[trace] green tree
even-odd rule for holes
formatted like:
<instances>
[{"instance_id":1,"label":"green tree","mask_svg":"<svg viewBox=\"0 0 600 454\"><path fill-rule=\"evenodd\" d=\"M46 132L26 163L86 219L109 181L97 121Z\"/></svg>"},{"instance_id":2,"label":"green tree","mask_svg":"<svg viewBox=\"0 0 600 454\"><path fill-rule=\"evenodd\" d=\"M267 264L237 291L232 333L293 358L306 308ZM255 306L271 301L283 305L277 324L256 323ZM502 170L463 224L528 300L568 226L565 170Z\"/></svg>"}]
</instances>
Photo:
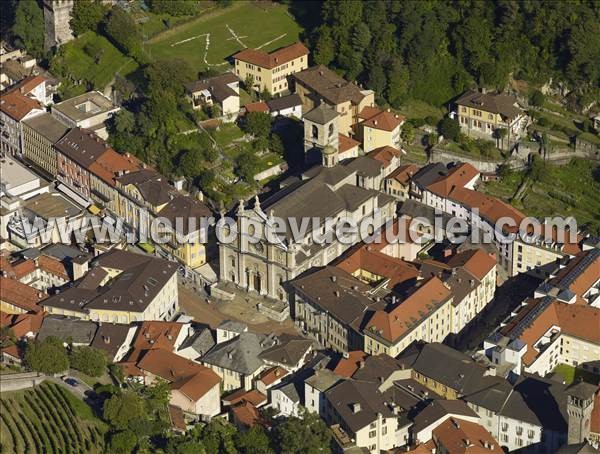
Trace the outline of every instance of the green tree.
<instances>
[{"instance_id":1,"label":"green tree","mask_svg":"<svg viewBox=\"0 0 600 454\"><path fill-rule=\"evenodd\" d=\"M236 454L237 450L236 450L234 438L237 431L234 426L218 418L214 418L206 425L202 428L200 438L206 450L206 454Z\"/></svg>"},{"instance_id":2,"label":"green tree","mask_svg":"<svg viewBox=\"0 0 600 454\"><path fill-rule=\"evenodd\" d=\"M330 452L330 448L331 432L325 423L317 414L304 412L301 418L293 417L288 418L276 428L275 435L275 442L281 452L285 454L302 454L325 453Z\"/></svg>"},{"instance_id":3,"label":"green tree","mask_svg":"<svg viewBox=\"0 0 600 454\"><path fill-rule=\"evenodd\" d=\"M237 432L235 436L235 445L240 453L241 454L271 454L275 452L270 445L270 439L264 428L260 425L255 425L248 430Z\"/></svg>"},{"instance_id":4,"label":"green tree","mask_svg":"<svg viewBox=\"0 0 600 454\"><path fill-rule=\"evenodd\" d=\"M401 137L404 143L408 144L412 144L415 139L415 130L414 126L410 123L407 122L402 126L401 131Z\"/></svg>"},{"instance_id":5,"label":"green tree","mask_svg":"<svg viewBox=\"0 0 600 454\"><path fill-rule=\"evenodd\" d=\"M270 151L271 151L281 156L283 156L284 152L284 148L283 143L279 135L275 134L271 134L270 139L269 147Z\"/></svg>"},{"instance_id":6,"label":"green tree","mask_svg":"<svg viewBox=\"0 0 600 454\"><path fill-rule=\"evenodd\" d=\"M108 7L98 0L79 0L74 3L71 15L70 25L73 33L77 36L88 31L97 31L99 25L105 18L108 12Z\"/></svg>"},{"instance_id":7,"label":"green tree","mask_svg":"<svg viewBox=\"0 0 600 454\"><path fill-rule=\"evenodd\" d=\"M439 138L437 134L433 133L429 133L426 137L426 144L428 148L431 148L438 144L438 140Z\"/></svg>"},{"instance_id":8,"label":"green tree","mask_svg":"<svg viewBox=\"0 0 600 454\"><path fill-rule=\"evenodd\" d=\"M142 57L141 46L141 34L137 25L133 20L131 16L121 8L117 6L112 8L109 14L105 29L105 32L111 40L122 52L139 61Z\"/></svg>"},{"instance_id":9,"label":"green tree","mask_svg":"<svg viewBox=\"0 0 600 454\"><path fill-rule=\"evenodd\" d=\"M399 108L408 96L409 86L409 72L407 67L403 65L400 59L394 59L387 72L387 78L388 82L387 87L387 91L385 95L389 103L394 107Z\"/></svg>"},{"instance_id":10,"label":"green tree","mask_svg":"<svg viewBox=\"0 0 600 454\"><path fill-rule=\"evenodd\" d=\"M252 94L254 90L254 82L255 84L254 76L251 74L247 74L247 75L244 80L244 86L247 92L252 95Z\"/></svg>"},{"instance_id":11,"label":"green tree","mask_svg":"<svg viewBox=\"0 0 600 454\"><path fill-rule=\"evenodd\" d=\"M89 346L76 346L78 347L73 347L69 356L71 367L82 372L87 375L94 377L99 377L105 372L107 363L105 354L101 351Z\"/></svg>"},{"instance_id":12,"label":"green tree","mask_svg":"<svg viewBox=\"0 0 600 454\"><path fill-rule=\"evenodd\" d=\"M246 132L258 138L268 138L271 130L272 124L272 117L268 113L258 112L251 112L246 115L246 119L245 128Z\"/></svg>"},{"instance_id":13,"label":"green tree","mask_svg":"<svg viewBox=\"0 0 600 454\"><path fill-rule=\"evenodd\" d=\"M530 163L529 172L530 177L535 181L541 181L546 173L546 164L543 158L538 155L533 155Z\"/></svg>"},{"instance_id":14,"label":"green tree","mask_svg":"<svg viewBox=\"0 0 600 454\"><path fill-rule=\"evenodd\" d=\"M95 63L98 64L104 54L104 48L98 40L94 39L89 42L85 45L83 49L85 53L89 56L94 59Z\"/></svg>"},{"instance_id":15,"label":"green tree","mask_svg":"<svg viewBox=\"0 0 600 454\"><path fill-rule=\"evenodd\" d=\"M39 59L44 53L44 21L43 12L39 2L34 0L20 1L16 2L15 18L11 31L17 46L26 49L28 53Z\"/></svg>"},{"instance_id":16,"label":"green tree","mask_svg":"<svg viewBox=\"0 0 600 454\"><path fill-rule=\"evenodd\" d=\"M69 368L69 359L65 348L61 340L52 336L50 336L40 342L38 341L28 342L25 353L25 361L30 369L47 374L53 374L63 372Z\"/></svg>"},{"instance_id":17,"label":"green tree","mask_svg":"<svg viewBox=\"0 0 600 454\"><path fill-rule=\"evenodd\" d=\"M439 131L444 137L444 138L448 140L457 141L458 137L460 133L460 127L457 121L448 117L444 117L441 121L438 127Z\"/></svg>"},{"instance_id":18,"label":"green tree","mask_svg":"<svg viewBox=\"0 0 600 454\"><path fill-rule=\"evenodd\" d=\"M124 454L133 452L134 449L137 444L137 438L135 434L130 430L126 430L119 432L111 434L110 443L110 452L118 453L122 453Z\"/></svg>"},{"instance_id":19,"label":"green tree","mask_svg":"<svg viewBox=\"0 0 600 454\"><path fill-rule=\"evenodd\" d=\"M134 391L127 391L118 395L114 395L104 402L103 409L103 417L110 425L119 430L127 429L134 421L144 418L145 414L142 402L139 396Z\"/></svg>"},{"instance_id":20,"label":"green tree","mask_svg":"<svg viewBox=\"0 0 600 454\"><path fill-rule=\"evenodd\" d=\"M251 152L245 152L240 155L237 160L237 173L247 182L254 182L254 176L258 171L258 160L255 155Z\"/></svg>"},{"instance_id":21,"label":"green tree","mask_svg":"<svg viewBox=\"0 0 600 454\"><path fill-rule=\"evenodd\" d=\"M540 91L536 90L532 95L530 99L531 106L532 105L536 107L542 107L545 101L545 97L544 94Z\"/></svg>"},{"instance_id":22,"label":"green tree","mask_svg":"<svg viewBox=\"0 0 600 454\"><path fill-rule=\"evenodd\" d=\"M335 56L335 46L331 32L329 27L323 26L318 38L313 55L314 60L317 65L323 65L328 66L333 60Z\"/></svg>"}]
</instances>

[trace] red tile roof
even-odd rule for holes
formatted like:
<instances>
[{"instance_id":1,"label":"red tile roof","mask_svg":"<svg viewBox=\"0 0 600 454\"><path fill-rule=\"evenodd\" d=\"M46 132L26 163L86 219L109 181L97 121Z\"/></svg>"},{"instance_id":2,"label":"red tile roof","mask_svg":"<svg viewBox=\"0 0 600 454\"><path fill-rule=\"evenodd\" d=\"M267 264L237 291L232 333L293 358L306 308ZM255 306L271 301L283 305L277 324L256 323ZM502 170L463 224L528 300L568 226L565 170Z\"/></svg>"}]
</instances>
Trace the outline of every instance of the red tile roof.
<instances>
[{"instance_id":1,"label":"red tile roof","mask_svg":"<svg viewBox=\"0 0 600 454\"><path fill-rule=\"evenodd\" d=\"M38 86L43 83L44 83L49 79L42 75L32 75L27 77L14 86L12 89L17 89L23 94L27 94L33 90Z\"/></svg>"},{"instance_id":2,"label":"red tile roof","mask_svg":"<svg viewBox=\"0 0 600 454\"><path fill-rule=\"evenodd\" d=\"M35 312L41 311L41 307L37 303L43 300L47 295L43 292L39 290L22 283L15 279L0 277L0 300L9 304L16 306L26 312L32 311Z\"/></svg>"},{"instance_id":3,"label":"red tile roof","mask_svg":"<svg viewBox=\"0 0 600 454\"><path fill-rule=\"evenodd\" d=\"M264 102L255 102L247 104L243 107L245 107L247 113L256 112L268 113L269 109L268 105Z\"/></svg>"},{"instance_id":4,"label":"red tile roof","mask_svg":"<svg viewBox=\"0 0 600 454\"><path fill-rule=\"evenodd\" d=\"M38 109L43 111L43 108L39 102L22 94L19 90L13 90L0 95L0 110L15 120L20 121L33 110Z\"/></svg>"},{"instance_id":5,"label":"red tile roof","mask_svg":"<svg viewBox=\"0 0 600 454\"><path fill-rule=\"evenodd\" d=\"M555 301L546 306L520 333L513 333L514 329L519 329L520 322L535 309L544 304L544 298L531 298L526 300L526 304L508 324L502 328L500 332L505 335L518 334L519 339L527 345L527 351L523 358L523 362L528 365L532 364L540 353L534 346L553 326L559 326L562 333L596 344L600 344L600 310L589 305L571 304Z\"/></svg>"},{"instance_id":6,"label":"red tile roof","mask_svg":"<svg viewBox=\"0 0 600 454\"><path fill-rule=\"evenodd\" d=\"M126 361L134 363L138 361L145 350L160 348L170 351L174 350L174 345L179 334L184 324L175 322L159 321L144 321L137 332L133 345L133 349Z\"/></svg>"},{"instance_id":7,"label":"red tile roof","mask_svg":"<svg viewBox=\"0 0 600 454\"><path fill-rule=\"evenodd\" d=\"M395 258L374 249L378 246L368 244L356 247L341 261L336 266L350 274L354 274L360 270L364 270L376 275L389 279L388 289L409 281L416 280L419 275L417 267L412 264L401 259Z\"/></svg>"},{"instance_id":8,"label":"red tile roof","mask_svg":"<svg viewBox=\"0 0 600 454\"><path fill-rule=\"evenodd\" d=\"M406 119L404 116L381 110L375 107L366 106L359 114L358 117L364 120L361 124L370 128L382 130L390 132L403 124Z\"/></svg>"},{"instance_id":9,"label":"red tile roof","mask_svg":"<svg viewBox=\"0 0 600 454\"><path fill-rule=\"evenodd\" d=\"M417 172L418 168L415 164L407 164L399 167L390 174L387 178L390 179L394 179L404 185L408 185L412 176Z\"/></svg>"},{"instance_id":10,"label":"red tile roof","mask_svg":"<svg viewBox=\"0 0 600 454\"><path fill-rule=\"evenodd\" d=\"M393 147L389 146L384 146L375 149L368 153L367 156L383 164L384 168L387 168L395 157L399 159L401 155L401 151Z\"/></svg>"},{"instance_id":11,"label":"red tile roof","mask_svg":"<svg viewBox=\"0 0 600 454\"><path fill-rule=\"evenodd\" d=\"M142 169L142 162L134 156L128 153L124 154L121 154L112 149L108 149L94 162L89 167L89 171L91 172L111 186L116 186L116 177L125 172L133 172Z\"/></svg>"},{"instance_id":12,"label":"red tile roof","mask_svg":"<svg viewBox=\"0 0 600 454\"><path fill-rule=\"evenodd\" d=\"M288 374L287 370L280 366L276 366L263 372L259 377L259 380L267 386L268 386L281 379Z\"/></svg>"},{"instance_id":13,"label":"red tile roof","mask_svg":"<svg viewBox=\"0 0 600 454\"><path fill-rule=\"evenodd\" d=\"M154 349L146 351L141 360L137 362L137 367L143 371L149 372L169 382L172 390L177 390L193 401L197 401L215 386L218 386L221 380L217 374L208 368L164 349Z\"/></svg>"},{"instance_id":14,"label":"red tile roof","mask_svg":"<svg viewBox=\"0 0 600 454\"><path fill-rule=\"evenodd\" d=\"M343 153L347 151L360 145L360 142L357 141L347 136L342 134L338 134L338 151L339 153Z\"/></svg>"},{"instance_id":15,"label":"red tile roof","mask_svg":"<svg viewBox=\"0 0 600 454\"><path fill-rule=\"evenodd\" d=\"M502 452L502 449L498 443L484 427L477 423L457 418L450 418L432 430L432 438L440 450L449 454L457 454L470 453L477 454L481 453ZM441 449L442 445L444 449Z\"/></svg>"},{"instance_id":16,"label":"red tile roof","mask_svg":"<svg viewBox=\"0 0 600 454\"><path fill-rule=\"evenodd\" d=\"M348 358L343 358L339 360L333 371L337 376L349 378L353 376L355 372L359 369L361 363L365 363L364 362L368 355L364 351L358 350L356 351L352 351L348 353Z\"/></svg>"},{"instance_id":17,"label":"red tile roof","mask_svg":"<svg viewBox=\"0 0 600 454\"><path fill-rule=\"evenodd\" d=\"M480 249L470 249L458 253L452 256L446 261L446 265L453 267L462 267L479 280L482 281L489 272L498 264L494 254L489 254Z\"/></svg>"},{"instance_id":18,"label":"red tile roof","mask_svg":"<svg viewBox=\"0 0 600 454\"><path fill-rule=\"evenodd\" d=\"M394 343L418 325L418 321L427 317L437 308L439 304L451 298L452 294L451 290L437 277L432 277L424 283L413 293L389 312L381 311L376 311L367 324L365 331L366 333L371 332L388 341Z\"/></svg>"},{"instance_id":19,"label":"red tile roof","mask_svg":"<svg viewBox=\"0 0 600 454\"><path fill-rule=\"evenodd\" d=\"M443 197L447 197L454 188L463 188L471 181L478 177L479 171L469 163L461 163L450 170L448 174L428 186L427 189L432 192Z\"/></svg>"},{"instance_id":20,"label":"red tile roof","mask_svg":"<svg viewBox=\"0 0 600 454\"><path fill-rule=\"evenodd\" d=\"M234 406L240 403L244 402L248 402L253 405L257 407L267 402L267 397L256 389L254 389L247 391L242 388L242 389L236 391L224 398L223 399L224 405Z\"/></svg>"},{"instance_id":21,"label":"red tile roof","mask_svg":"<svg viewBox=\"0 0 600 454\"><path fill-rule=\"evenodd\" d=\"M295 43L285 47L281 48L269 53L254 49L247 48L233 55L233 60L239 60L253 64L264 68L271 69L306 55L308 55L309 51L302 43Z\"/></svg>"}]
</instances>

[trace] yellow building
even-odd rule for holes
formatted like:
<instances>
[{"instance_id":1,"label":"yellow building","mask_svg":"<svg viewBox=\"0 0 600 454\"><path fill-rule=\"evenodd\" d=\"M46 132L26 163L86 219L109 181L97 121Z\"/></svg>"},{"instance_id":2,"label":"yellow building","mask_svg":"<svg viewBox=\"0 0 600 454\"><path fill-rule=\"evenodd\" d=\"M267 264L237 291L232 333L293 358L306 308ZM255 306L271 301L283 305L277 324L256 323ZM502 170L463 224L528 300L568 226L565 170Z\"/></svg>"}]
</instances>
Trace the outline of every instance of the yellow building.
<instances>
[{"instance_id":1,"label":"yellow building","mask_svg":"<svg viewBox=\"0 0 600 454\"><path fill-rule=\"evenodd\" d=\"M147 320L170 320L179 312L177 278L177 264L165 260L115 249L108 253L102 255L97 259L94 267L75 285L42 301L40 305L51 314L65 315L102 322L125 323Z\"/></svg>"},{"instance_id":2,"label":"yellow building","mask_svg":"<svg viewBox=\"0 0 600 454\"><path fill-rule=\"evenodd\" d=\"M451 331L452 305L452 293L449 287L437 277L433 277L425 282L405 300L398 304L389 311L380 310L375 312L364 328L364 351L369 354L377 355L383 353L393 357L398 355L414 341L441 342Z\"/></svg>"},{"instance_id":3,"label":"yellow building","mask_svg":"<svg viewBox=\"0 0 600 454\"><path fill-rule=\"evenodd\" d=\"M377 148L388 146L399 149L401 140L400 137L401 127L405 120L405 117L387 111L383 111L375 107L365 106L358 115L361 121L357 126L357 138L362 142L363 150L367 153Z\"/></svg>"},{"instance_id":4,"label":"yellow building","mask_svg":"<svg viewBox=\"0 0 600 454\"><path fill-rule=\"evenodd\" d=\"M235 73L241 80L245 81L248 77L252 77L254 83L253 88L257 91L261 92L266 89L271 95L276 95L289 92L288 82L287 77L308 67L308 56L309 50L301 43L295 43L289 46L281 48L273 52L269 53L254 49L245 49L237 53L233 56L235 67Z\"/></svg>"},{"instance_id":5,"label":"yellow building","mask_svg":"<svg viewBox=\"0 0 600 454\"><path fill-rule=\"evenodd\" d=\"M44 113L23 121L22 125L23 155L30 161L54 177L57 175L57 152L54 148L54 144L60 140L69 129L48 113Z\"/></svg>"},{"instance_id":6,"label":"yellow building","mask_svg":"<svg viewBox=\"0 0 600 454\"><path fill-rule=\"evenodd\" d=\"M496 130L503 129L507 131L506 137L507 143L513 142L526 132L528 117L518 105L516 97L501 93L483 93L468 91L456 100L458 121L462 131L468 135L487 138L494 138Z\"/></svg>"},{"instance_id":7,"label":"yellow building","mask_svg":"<svg viewBox=\"0 0 600 454\"><path fill-rule=\"evenodd\" d=\"M294 75L294 91L301 97L303 108L303 113L309 112L320 104L324 103L336 110L340 116L338 122L339 133L349 136L355 134L351 126L360 121L359 114L366 106L375 107L374 92L370 90L362 90L354 84L347 81L323 65L309 68Z\"/></svg>"},{"instance_id":8,"label":"yellow building","mask_svg":"<svg viewBox=\"0 0 600 454\"><path fill-rule=\"evenodd\" d=\"M198 199L180 194L170 185L163 176L150 169L143 169L137 172L128 173L116 179L117 188L120 190L118 202L115 206L117 215L139 232L144 231L149 239L152 222L158 218L166 219L173 229L167 235L168 241L162 244L158 244L168 257L172 257L190 268L196 268L206 263L205 236L202 231L201 218L205 218L211 215L210 209Z\"/></svg>"}]
</instances>

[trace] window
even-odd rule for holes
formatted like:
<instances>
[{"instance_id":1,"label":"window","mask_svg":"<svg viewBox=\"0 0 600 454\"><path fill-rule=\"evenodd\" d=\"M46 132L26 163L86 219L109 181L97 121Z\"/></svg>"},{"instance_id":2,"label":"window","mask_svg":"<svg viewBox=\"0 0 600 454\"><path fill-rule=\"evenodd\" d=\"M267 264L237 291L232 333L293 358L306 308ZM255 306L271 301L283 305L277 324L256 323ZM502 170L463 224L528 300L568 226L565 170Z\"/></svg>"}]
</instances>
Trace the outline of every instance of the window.
<instances>
[{"instance_id":1,"label":"window","mask_svg":"<svg viewBox=\"0 0 600 454\"><path fill-rule=\"evenodd\" d=\"M316 125L313 125L312 128L312 138L317 139L318 139L318 129Z\"/></svg>"},{"instance_id":2,"label":"window","mask_svg":"<svg viewBox=\"0 0 600 454\"><path fill-rule=\"evenodd\" d=\"M334 128L333 123L329 125L329 137L331 137L332 136L334 132Z\"/></svg>"},{"instance_id":3,"label":"window","mask_svg":"<svg viewBox=\"0 0 600 454\"><path fill-rule=\"evenodd\" d=\"M375 438L376 434L376 430L373 430L369 432L369 438Z\"/></svg>"}]
</instances>

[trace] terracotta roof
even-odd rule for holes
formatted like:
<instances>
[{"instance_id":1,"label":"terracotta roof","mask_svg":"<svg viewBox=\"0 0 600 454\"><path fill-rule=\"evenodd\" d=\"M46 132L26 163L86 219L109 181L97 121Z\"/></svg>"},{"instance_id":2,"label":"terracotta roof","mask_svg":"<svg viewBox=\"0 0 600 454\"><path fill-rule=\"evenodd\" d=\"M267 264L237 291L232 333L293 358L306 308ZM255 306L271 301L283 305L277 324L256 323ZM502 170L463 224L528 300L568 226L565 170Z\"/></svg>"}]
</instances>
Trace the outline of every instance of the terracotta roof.
<instances>
[{"instance_id":1,"label":"terracotta roof","mask_svg":"<svg viewBox=\"0 0 600 454\"><path fill-rule=\"evenodd\" d=\"M67 281L70 280L69 274L67 269L65 265L61 261L51 257L45 255L41 255L38 259L38 268L58 276Z\"/></svg>"},{"instance_id":2,"label":"terracotta roof","mask_svg":"<svg viewBox=\"0 0 600 454\"><path fill-rule=\"evenodd\" d=\"M127 359L128 362L137 362L144 350L155 348L160 348L172 351L183 324L175 322L159 321L144 321L138 330L133 345L133 350Z\"/></svg>"},{"instance_id":3,"label":"terracotta roof","mask_svg":"<svg viewBox=\"0 0 600 454\"><path fill-rule=\"evenodd\" d=\"M338 151L340 154L343 153L360 145L360 142L357 141L347 136L342 134L338 134Z\"/></svg>"},{"instance_id":4,"label":"terracotta roof","mask_svg":"<svg viewBox=\"0 0 600 454\"><path fill-rule=\"evenodd\" d=\"M383 164L384 168L387 168L391 163L394 158L400 158L401 154L401 151L393 147L389 146L385 146L374 149L366 155L366 156L379 162Z\"/></svg>"},{"instance_id":5,"label":"terracotta roof","mask_svg":"<svg viewBox=\"0 0 600 454\"><path fill-rule=\"evenodd\" d=\"M267 386L268 386L279 380L281 380L284 376L288 374L287 370L279 366L277 366L272 368L265 371L259 375L259 380Z\"/></svg>"},{"instance_id":6,"label":"terracotta roof","mask_svg":"<svg viewBox=\"0 0 600 454\"><path fill-rule=\"evenodd\" d=\"M404 185L408 185L412 176L419 168L414 164L407 164L399 167L390 174L387 178L390 179L394 179Z\"/></svg>"},{"instance_id":7,"label":"terracotta roof","mask_svg":"<svg viewBox=\"0 0 600 454\"><path fill-rule=\"evenodd\" d=\"M457 418L451 417L432 430L432 437L438 447L443 446L443 452L450 454L472 453L476 454L488 452L502 452L502 448L486 429L480 424Z\"/></svg>"},{"instance_id":8,"label":"terracotta roof","mask_svg":"<svg viewBox=\"0 0 600 454\"><path fill-rule=\"evenodd\" d=\"M176 390L182 393L193 401L197 401L215 386L218 386L221 380L219 376L209 368L177 355L168 350L160 349L153 349L146 352L137 364L138 368L144 371L147 371L168 381L172 390Z\"/></svg>"},{"instance_id":9,"label":"terracotta roof","mask_svg":"<svg viewBox=\"0 0 600 454\"><path fill-rule=\"evenodd\" d=\"M348 352L348 358L341 358L333 370L334 373L339 376L349 378L359 369L361 362L364 362L368 355L362 350Z\"/></svg>"},{"instance_id":10,"label":"terracotta roof","mask_svg":"<svg viewBox=\"0 0 600 454\"><path fill-rule=\"evenodd\" d=\"M350 274L354 275L362 269L376 275L390 280L388 286L391 289L401 284L415 281L419 275L417 267L412 264L401 259L395 258L376 250L370 244L357 246L342 260L336 266Z\"/></svg>"},{"instance_id":11,"label":"terracotta roof","mask_svg":"<svg viewBox=\"0 0 600 454\"><path fill-rule=\"evenodd\" d=\"M600 278L600 254L598 249L589 249L591 250L580 253L570 261L564 268L559 271L555 277L549 280L548 284L564 289L568 289L576 295L576 300L578 304L588 304L583 296Z\"/></svg>"},{"instance_id":12,"label":"terracotta roof","mask_svg":"<svg viewBox=\"0 0 600 454\"><path fill-rule=\"evenodd\" d=\"M242 388L234 392L223 398L223 401L225 405L235 406L236 405L243 402L248 402L253 405L257 407L267 402L267 397L259 391L255 389L248 391Z\"/></svg>"},{"instance_id":13,"label":"terracotta roof","mask_svg":"<svg viewBox=\"0 0 600 454\"><path fill-rule=\"evenodd\" d=\"M358 117L365 120L361 124L364 126L374 129L382 130L390 132L394 130L403 124L406 118L400 115L391 113L390 111L384 111L374 107L365 106Z\"/></svg>"},{"instance_id":14,"label":"terracotta roof","mask_svg":"<svg viewBox=\"0 0 600 454\"><path fill-rule=\"evenodd\" d=\"M13 358L22 359L24 358L24 352L18 345L14 344L5 347L0 350L0 353L9 355L13 357Z\"/></svg>"},{"instance_id":15,"label":"terracotta roof","mask_svg":"<svg viewBox=\"0 0 600 454\"><path fill-rule=\"evenodd\" d=\"M180 407L173 405L169 405L168 408L169 412L169 416L173 429L183 432L187 431L187 427L182 409Z\"/></svg>"},{"instance_id":16,"label":"terracotta roof","mask_svg":"<svg viewBox=\"0 0 600 454\"><path fill-rule=\"evenodd\" d=\"M128 153L124 154L121 154L110 148L98 157L98 159L89 166L89 171L101 179L109 185L114 187L116 184L116 177L125 172L126 171L136 171L142 169L142 163L134 156Z\"/></svg>"},{"instance_id":17,"label":"terracotta roof","mask_svg":"<svg viewBox=\"0 0 600 454\"><path fill-rule=\"evenodd\" d=\"M233 55L233 59L242 61L257 65L263 68L271 69L306 55L308 55L309 51L302 43L297 42L286 47L281 48L269 53L254 49L247 48Z\"/></svg>"},{"instance_id":18,"label":"terracotta roof","mask_svg":"<svg viewBox=\"0 0 600 454\"><path fill-rule=\"evenodd\" d=\"M415 290L412 294L389 312L381 311L376 311L365 327L365 333L373 334L390 342L393 343L418 326L420 321L429 316L442 303L448 300L452 295L451 291L438 277L432 277Z\"/></svg>"},{"instance_id":19,"label":"terracotta roof","mask_svg":"<svg viewBox=\"0 0 600 454\"><path fill-rule=\"evenodd\" d=\"M256 112L268 113L269 109L268 105L264 102L255 102L247 104L243 107L245 107L247 113Z\"/></svg>"},{"instance_id":20,"label":"terracotta roof","mask_svg":"<svg viewBox=\"0 0 600 454\"><path fill-rule=\"evenodd\" d=\"M14 272L14 276L18 279L20 279L34 272L36 268L34 260L22 260L12 264L12 271Z\"/></svg>"},{"instance_id":21,"label":"terracotta roof","mask_svg":"<svg viewBox=\"0 0 600 454\"><path fill-rule=\"evenodd\" d=\"M0 95L0 110L15 120L20 121L33 110L38 109L43 111L43 108L39 102L20 93L19 89L10 91Z\"/></svg>"},{"instance_id":22,"label":"terracotta roof","mask_svg":"<svg viewBox=\"0 0 600 454\"><path fill-rule=\"evenodd\" d=\"M15 279L0 277L0 300L17 307L27 312L30 311L38 312L42 309L37 303L43 300L47 295L39 290L22 283Z\"/></svg>"},{"instance_id":23,"label":"terracotta roof","mask_svg":"<svg viewBox=\"0 0 600 454\"><path fill-rule=\"evenodd\" d=\"M512 338L517 338L529 346L523 358L524 364L531 365L540 353L534 346L553 326L558 326L561 333L582 339L595 344L600 344L600 309L586 305L576 305L555 301L549 297L531 298L525 301L526 305L501 329L500 333Z\"/></svg>"},{"instance_id":24,"label":"terracotta roof","mask_svg":"<svg viewBox=\"0 0 600 454\"><path fill-rule=\"evenodd\" d=\"M41 84L46 82L49 79L42 75L32 75L27 77L14 86L13 89L17 89L23 94L27 94Z\"/></svg>"},{"instance_id":25,"label":"terracotta roof","mask_svg":"<svg viewBox=\"0 0 600 454\"><path fill-rule=\"evenodd\" d=\"M469 163L461 163L449 170L448 174L439 179L433 183L427 186L428 190L440 196L447 197L454 188L464 188L465 186L479 175L479 171Z\"/></svg>"},{"instance_id":26,"label":"terracotta roof","mask_svg":"<svg viewBox=\"0 0 600 454\"><path fill-rule=\"evenodd\" d=\"M262 418L255 406L248 402L242 402L231 410L234 421L238 424L240 424L248 428L261 423Z\"/></svg>"},{"instance_id":27,"label":"terracotta roof","mask_svg":"<svg viewBox=\"0 0 600 454\"><path fill-rule=\"evenodd\" d=\"M6 326L10 327L14 335L18 340L30 333L36 335L39 331L46 313L42 311L37 312L31 312L19 314L9 314L4 312L0 312L0 326Z\"/></svg>"},{"instance_id":28,"label":"terracotta roof","mask_svg":"<svg viewBox=\"0 0 600 454\"><path fill-rule=\"evenodd\" d=\"M480 281L497 265L496 257L492 254L488 254L481 249L470 249L458 253L452 256L446 261L446 265L453 267L462 267L474 276Z\"/></svg>"}]
</instances>

